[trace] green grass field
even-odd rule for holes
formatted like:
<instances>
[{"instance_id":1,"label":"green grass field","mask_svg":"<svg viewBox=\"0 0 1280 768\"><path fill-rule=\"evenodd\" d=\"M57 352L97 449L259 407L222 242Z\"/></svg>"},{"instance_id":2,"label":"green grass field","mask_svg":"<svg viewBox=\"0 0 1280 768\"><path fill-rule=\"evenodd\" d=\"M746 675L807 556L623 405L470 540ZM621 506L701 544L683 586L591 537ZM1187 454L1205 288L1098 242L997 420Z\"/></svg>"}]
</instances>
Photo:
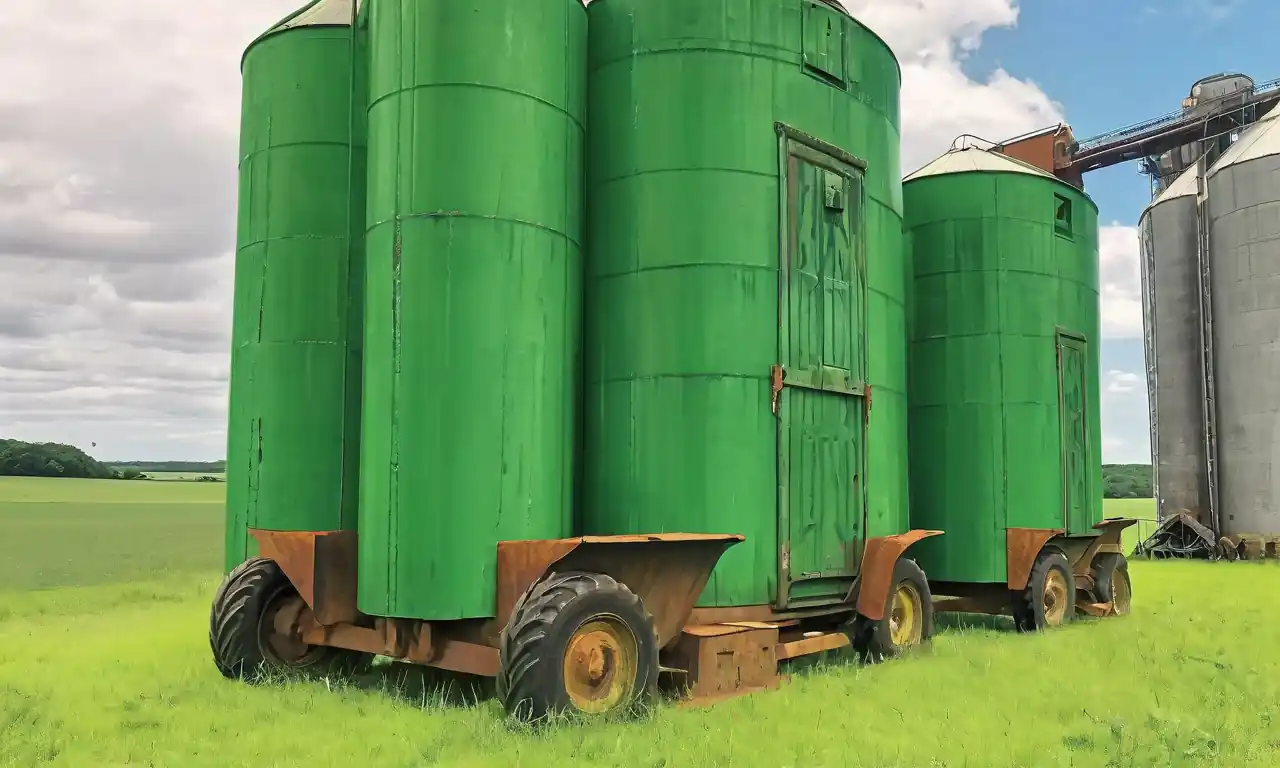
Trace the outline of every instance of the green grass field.
<instances>
[{"instance_id":1,"label":"green grass field","mask_svg":"<svg viewBox=\"0 0 1280 768\"><path fill-rule=\"evenodd\" d=\"M704 709L663 705L639 722L556 727L536 732L510 727L493 701L468 702L384 672L358 686L298 682L254 688L222 680L211 664L206 638L209 600L217 584L221 544L221 484L0 480L0 765L314 766L805 766L1275 766L1280 760L1280 566L1255 564L1135 563L1135 612L1126 619L1086 622L1039 636L1019 636L1005 628L948 628L924 654L871 668L842 662L798 673L780 691L735 699ZM1108 505L1108 515L1150 516L1150 500Z\"/></svg>"}]
</instances>

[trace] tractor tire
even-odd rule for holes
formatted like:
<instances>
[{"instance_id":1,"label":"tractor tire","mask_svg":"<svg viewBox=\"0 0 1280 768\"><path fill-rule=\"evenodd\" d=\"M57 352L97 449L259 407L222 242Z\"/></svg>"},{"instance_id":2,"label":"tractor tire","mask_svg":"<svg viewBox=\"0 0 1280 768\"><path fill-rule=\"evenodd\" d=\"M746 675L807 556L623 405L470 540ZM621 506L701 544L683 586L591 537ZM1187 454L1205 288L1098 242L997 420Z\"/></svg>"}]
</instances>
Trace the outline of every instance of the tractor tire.
<instances>
[{"instance_id":1,"label":"tractor tire","mask_svg":"<svg viewBox=\"0 0 1280 768\"><path fill-rule=\"evenodd\" d=\"M894 566L891 586L882 619L874 621L859 614L854 616L849 634L853 648L865 663L874 663L897 657L909 650L929 643L934 633L934 615L930 587L923 571L913 559L899 558Z\"/></svg>"},{"instance_id":2,"label":"tractor tire","mask_svg":"<svg viewBox=\"0 0 1280 768\"><path fill-rule=\"evenodd\" d=\"M659 670L657 637L653 621L640 599L629 588L607 575L584 572L553 573L532 585L515 605L510 620L500 635L500 669L497 681L497 693L508 715L519 720L537 721L559 713L597 715L631 711L655 689Z\"/></svg>"},{"instance_id":3,"label":"tractor tire","mask_svg":"<svg viewBox=\"0 0 1280 768\"><path fill-rule=\"evenodd\" d=\"M256 556L239 565L226 576L215 595L211 612L209 638L215 664L224 677L254 683L262 681L270 670L291 670L325 674L351 674L367 667L373 657L369 654L322 646L304 645L299 639L279 637L272 623L274 612L288 599L297 597L297 591L274 560ZM290 647L295 652L281 653L281 647Z\"/></svg>"},{"instance_id":4,"label":"tractor tire","mask_svg":"<svg viewBox=\"0 0 1280 768\"><path fill-rule=\"evenodd\" d=\"M1075 581L1069 564L1064 554L1055 549L1045 549L1037 557L1031 570L1026 588L1019 592L1012 592L1010 596L1016 629L1021 632L1043 631L1069 622L1075 616Z\"/></svg>"},{"instance_id":5,"label":"tractor tire","mask_svg":"<svg viewBox=\"0 0 1280 768\"><path fill-rule=\"evenodd\" d=\"M1115 602L1115 616L1126 616L1131 612L1132 587L1126 558L1123 554L1105 553L1094 558L1093 566L1095 573L1095 598L1100 602Z\"/></svg>"}]
</instances>

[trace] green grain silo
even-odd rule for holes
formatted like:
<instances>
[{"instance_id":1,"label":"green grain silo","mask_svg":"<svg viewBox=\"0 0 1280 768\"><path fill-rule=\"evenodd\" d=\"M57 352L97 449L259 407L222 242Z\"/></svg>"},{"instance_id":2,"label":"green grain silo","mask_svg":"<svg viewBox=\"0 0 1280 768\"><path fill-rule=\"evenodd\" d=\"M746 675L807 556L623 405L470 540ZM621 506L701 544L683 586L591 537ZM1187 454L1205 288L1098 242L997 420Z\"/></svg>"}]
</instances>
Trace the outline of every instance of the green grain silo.
<instances>
[{"instance_id":1,"label":"green grain silo","mask_svg":"<svg viewBox=\"0 0 1280 768\"><path fill-rule=\"evenodd\" d=\"M579 355L583 217L582 163L585 102L586 12L578 0L467 1L370 2L370 79L365 364L359 555L359 606L374 615L436 620L493 616L495 606L496 542L515 539L553 539L571 535Z\"/></svg>"},{"instance_id":2,"label":"green grain silo","mask_svg":"<svg viewBox=\"0 0 1280 768\"><path fill-rule=\"evenodd\" d=\"M916 551L936 594L1004 601L1025 628L1059 623L1075 614L1076 588L1088 592L1093 587L1092 558L1109 571L1120 561L1118 545L1094 527L1102 518L1099 346L1100 340L1097 207L1085 193L1046 172L991 150L957 148L905 178L906 225L914 269L914 318L911 351L911 492L913 526L944 529L947 535L922 542Z\"/></svg>"},{"instance_id":3,"label":"green grain silo","mask_svg":"<svg viewBox=\"0 0 1280 768\"><path fill-rule=\"evenodd\" d=\"M321 531L354 529L356 518L360 381L362 240L364 156L362 118L352 101L361 97L353 87L353 1L317 0L283 20L255 40L244 53L239 196L227 474L227 569L244 561L252 546L246 530Z\"/></svg>"},{"instance_id":4,"label":"green grain silo","mask_svg":"<svg viewBox=\"0 0 1280 768\"><path fill-rule=\"evenodd\" d=\"M586 531L612 534L674 531L742 533L747 541L724 555L700 601L703 608L767 605L782 610L841 603L851 592L869 539L907 532L906 274L899 167L899 67L889 47L835 3L812 0L598 0L590 5L586 435L583 517Z\"/></svg>"}]
</instances>

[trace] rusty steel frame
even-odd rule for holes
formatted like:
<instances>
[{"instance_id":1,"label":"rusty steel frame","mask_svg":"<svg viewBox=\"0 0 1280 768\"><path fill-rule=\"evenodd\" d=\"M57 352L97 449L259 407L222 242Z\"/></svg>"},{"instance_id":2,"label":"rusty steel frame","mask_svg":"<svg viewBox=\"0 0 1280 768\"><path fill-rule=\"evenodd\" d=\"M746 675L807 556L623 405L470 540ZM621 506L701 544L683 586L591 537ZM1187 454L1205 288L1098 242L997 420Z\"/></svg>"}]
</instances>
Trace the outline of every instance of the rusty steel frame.
<instances>
[{"instance_id":1,"label":"rusty steel frame","mask_svg":"<svg viewBox=\"0 0 1280 768\"><path fill-rule=\"evenodd\" d=\"M828 605L781 612L771 605L694 608L718 560L729 547L745 540L742 535L680 534L578 537L573 539L498 542L497 547L496 610L493 618L458 621L434 621L362 615L356 608L356 534L352 532L284 532L251 530L263 556L274 560L298 590L297 603L280 612L278 630L292 642L348 649L469 674L496 676L499 670L498 639L519 598L529 586L550 573L576 570L608 574L635 591L653 617L665 674L683 678L684 692L701 701L769 689L780 684L779 662L849 646L849 636L834 627L857 611L873 621L882 619L897 561L916 542L942 532L920 531L867 539L858 577L845 600Z\"/></svg>"},{"instance_id":2,"label":"rusty steel frame","mask_svg":"<svg viewBox=\"0 0 1280 768\"><path fill-rule=\"evenodd\" d=\"M695 534L665 534L616 536L588 536L571 539L538 541L506 541L498 543L498 578L497 621L505 625L517 600L529 585L551 571L584 571L606 574L625 584L641 599L654 621L660 648L675 640L686 623L716 564L727 548L745 540L743 535Z\"/></svg>"},{"instance_id":3,"label":"rusty steel frame","mask_svg":"<svg viewBox=\"0 0 1280 768\"><path fill-rule=\"evenodd\" d=\"M256 529L248 531L258 543L261 556L274 560L296 589L300 606L290 606L280 632L301 642L381 655L403 661L489 677L498 674L498 638L517 600L529 586L553 570L580 570L606 574L628 585L639 596L654 619L660 645L665 646L678 637L721 554L729 547L744 540L742 535L666 534L631 536L594 536L560 540L499 542L498 547L497 616L487 620L432 621L363 615L356 609L357 535L351 531L287 532Z\"/></svg>"},{"instance_id":4,"label":"rusty steel frame","mask_svg":"<svg viewBox=\"0 0 1280 768\"><path fill-rule=\"evenodd\" d=\"M1092 616L1109 616L1115 614L1112 602L1099 603L1092 600L1097 578L1092 565L1097 555L1105 553L1122 554L1121 537L1123 530L1137 523L1135 519L1111 518L1095 524L1096 534L1070 535L1061 529L1010 528L1006 530L1007 573L1005 582L991 584L969 583L930 582L935 594L945 596L934 601L935 612L955 612L1003 615L1010 611L1010 594L1024 590L1037 557L1045 547L1051 546L1061 551L1067 559L1075 581L1077 611Z\"/></svg>"},{"instance_id":5,"label":"rusty steel frame","mask_svg":"<svg viewBox=\"0 0 1280 768\"><path fill-rule=\"evenodd\" d=\"M907 549L919 541L933 536L942 535L943 531L929 530L913 530L902 534L867 539L858 578L846 601L855 605L858 613L873 621L882 620L890 593L895 565Z\"/></svg>"},{"instance_id":6,"label":"rusty steel frame","mask_svg":"<svg viewBox=\"0 0 1280 768\"><path fill-rule=\"evenodd\" d=\"M355 531L296 532L250 529L249 534L258 542L260 555L274 561L281 569L320 623L330 625L353 622L360 616L356 606L356 574L357 540Z\"/></svg>"}]
</instances>

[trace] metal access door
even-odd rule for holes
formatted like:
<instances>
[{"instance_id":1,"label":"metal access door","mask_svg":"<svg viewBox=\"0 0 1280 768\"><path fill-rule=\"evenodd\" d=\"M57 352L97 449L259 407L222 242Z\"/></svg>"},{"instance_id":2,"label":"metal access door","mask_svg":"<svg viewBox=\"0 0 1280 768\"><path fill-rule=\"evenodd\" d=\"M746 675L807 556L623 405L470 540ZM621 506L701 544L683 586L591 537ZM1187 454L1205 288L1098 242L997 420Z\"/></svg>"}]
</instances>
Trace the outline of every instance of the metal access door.
<instances>
[{"instance_id":1,"label":"metal access door","mask_svg":"<svg viewBox=\"0 0 1280 768\"><path fill-rule=\"evenodd\" d=\"M781 129L782 233L779 285L780 364L773 368L773 407L778 419L779 608L836 602L845 598L856 577L865 537L866 393L866 356L865 267L862 244L862 171L855 159L837 149Z\"/></svg>"},{"instance_id":2,"label":"metal access door","mask_svg":"<svg viewBox=\"0 0 1280 768\"><path fill-rule=\"evenodd\" d=\"M1087 385L1086 373L1088 369L1087 341L1082 337L1060 330L1057 335L1061 449L1062 459L1063 523L1069 533L1090 532L1092 524L1089 491L1090 462L1087 423Z\"/></svg>"}]
</instances>

